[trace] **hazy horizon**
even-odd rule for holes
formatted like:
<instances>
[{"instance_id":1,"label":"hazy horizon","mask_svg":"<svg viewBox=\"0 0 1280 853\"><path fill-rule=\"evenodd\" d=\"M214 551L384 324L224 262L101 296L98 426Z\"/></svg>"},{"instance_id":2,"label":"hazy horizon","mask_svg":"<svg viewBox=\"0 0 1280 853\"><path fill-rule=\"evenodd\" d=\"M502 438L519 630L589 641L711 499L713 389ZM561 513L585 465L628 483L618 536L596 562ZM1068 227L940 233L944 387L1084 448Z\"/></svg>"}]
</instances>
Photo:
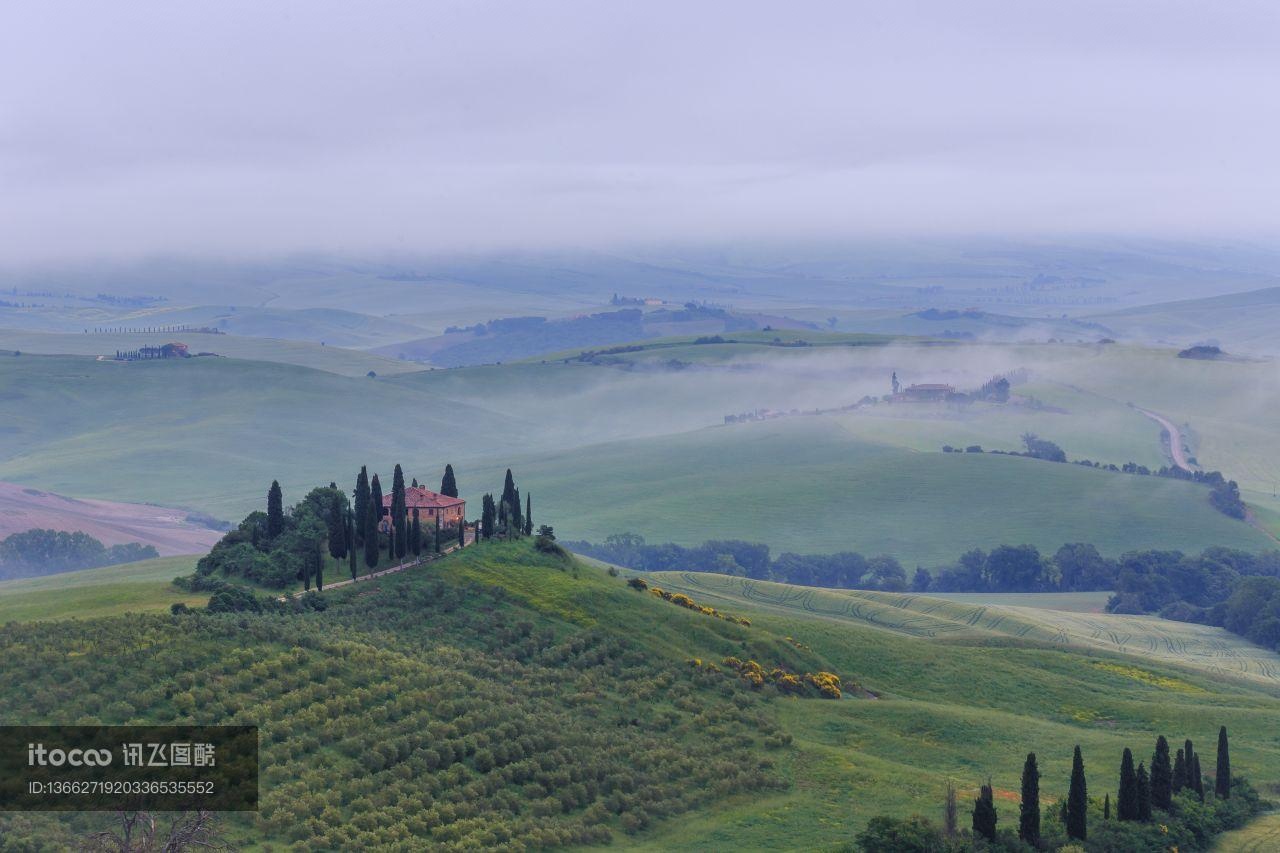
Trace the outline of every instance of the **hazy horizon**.
<instances>
[{"instance_id":1,"label":"hazy horizon","mask_svg":"<svg viewBox=\"0 0 1280 853\"><path fill-rule=\"evenodd\" d=\"M126 4L122 7L54 2L7 11L0 38L0 179L5 192L0 263L163 253L444 252L758 240L833 240L910 235L1135 234L1271 240L1280 230L1274 198L1280 179L1271 148L1280 120L1266 108L1280 64L1273 47L1280 15L1266 3L1231 3L1204 9L1150 2L1053 6L1007 3L807 4L782 11L767 4L644 5L457 3Z\"/></svg>"}]
</instances>

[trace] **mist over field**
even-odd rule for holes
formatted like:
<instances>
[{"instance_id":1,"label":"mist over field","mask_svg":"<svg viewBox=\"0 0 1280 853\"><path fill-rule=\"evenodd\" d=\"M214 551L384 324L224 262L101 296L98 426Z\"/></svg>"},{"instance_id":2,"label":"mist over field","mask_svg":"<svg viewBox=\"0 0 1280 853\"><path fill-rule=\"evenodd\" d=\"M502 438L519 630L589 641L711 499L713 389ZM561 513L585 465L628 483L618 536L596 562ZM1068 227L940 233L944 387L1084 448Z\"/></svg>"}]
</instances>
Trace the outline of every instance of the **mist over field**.
<instances>
[{"instance_id":1,"label":"mist over field","mask_svg":"<svg viewBox=\"0 0 1280 853\"><path fill-rule=\"evenodd\" d=\"M0 11L0 853L205 851L790 850L871 853L1243 853L1280 847L1280 209L1277 158L1280 6L1255 0L1214 3L841 2L504 0L47 1ZM134 735L169 750L173 763L106 762L92 800L72 753Z\"/></svg>"}]
</instances>

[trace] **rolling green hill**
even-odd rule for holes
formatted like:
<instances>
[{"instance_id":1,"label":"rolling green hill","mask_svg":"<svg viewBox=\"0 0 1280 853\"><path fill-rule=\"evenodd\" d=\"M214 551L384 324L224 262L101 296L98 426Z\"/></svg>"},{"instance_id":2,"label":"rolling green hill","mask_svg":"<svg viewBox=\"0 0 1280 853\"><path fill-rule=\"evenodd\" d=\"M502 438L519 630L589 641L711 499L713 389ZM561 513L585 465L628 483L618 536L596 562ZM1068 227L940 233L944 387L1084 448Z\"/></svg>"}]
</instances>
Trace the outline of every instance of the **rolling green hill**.
<instances>
[{"instance_id":1,"label":"rolling green hill","mask_svg":"<svg viewBox=\"0 0 1280 853\"><path fill-rule=\"evenodd\" d=\"M160 346L176 339L188 343L192 353L206 351L232 358L295 365L353 377L363 377L370 371L383 375L419 370L419 366L357 350L304 341L228 334L220 335L189 333L118 333L64 334L0 329L0 350L15 350L31 354L75 355L112 357L117 350L132 350L144 346Z\"/></svg>"},{"instance_id":2,"label":"rolling green hill","mask_svg":"<svg viewBox=\"0 0 1280 853\"><path fill-rule=\"evenodd\" d=\"M260 505L271 478L278 478L292 501L317 482L327 482L337 472L354 474L364 462L389 468L398 460L422 459L422 475L438 476L445 462L469 448L498 444L497 433L515 427L507 418L420 389L408 390L379 379L355 378L289 365L231 359L194 359L130 363L100 362L80 357L24 356L0 358L0 422L3 433L0 478L76 496L143 500L203 510L222 518L238 518ZM469 424L465 432L457 429L460 418Z\"/></svg>"},{"instance_id":3,"label":"rolling green hill","mask_svg":"<svg viewBox=\"0 0 1280 853\"><path fill-rule=\"evenodd\" d=\"M180 602L190 605L204 604L208 594L184 592L172 586L171 582L176 576L192 574L197 560L196 556L178 556L32 578L0 582L0 624L17 621L97 618L131 612L168 611L172 604Z\"/></svg>"},{"instance_id":4,"label":"rolling green hill","mask_svg":"<svg viewBox=\"0 0 1280 853\"><path fill-rule=\"evenodd\" d=\"M938 597L876 592L814 589L714 574L658 572L647 575L651 582L668 590L685 592L697 600L729 610L749 604L760 610L781 613L801 611L818 618L855 622L916 637L975 641L994 637L1011 638L1039 644L1132 655L1254 681L1274 687L1280 686L1280 657L1222 629L1143 616L1079 613L1013 604L1019 595L1005 596L1007 603L981 604Z\"/></svg>"},{"instance_id":5,"label":"rolling green hill","mask_svg":"<svg viewBox=\"0 0 1280 853\"><path fill-rule=\"evenodd\" d=\"M777 551L827 553L842 550L895 555L905 566L946 564L970 548L1029 543L1049 552L1067 542L1090 541L1110 555L1132 549L1167 548L1196 551L1213 544L1260 550L1273 547L1269 537L1214 510L1203 486L1161 478L1132 476L1011 456L911 452L885 444L865 442L824 418L798 418L715 428L677 436L607 444L516 460L522 486L533 494L535 518L553 523L563 538L599 541L611 533L634 532L653 542L699 543L707 539L730 538L767 542Z\"/></svg>"},{"instance_id":6,"label":"rolling green hill","mask_svg":"<svg viewBox=\"0 0 1280 853\"><path fill-rule=\"evenodd\" d=\"M963 801L988 774L997 788L1002 825L1012 820L1021 760L1032 749L1040 756L1042 794L1049 803L1065 794L1072 746L1082 745L1092 794L1114 793L1114 767L1124 745L1148 753L1158 732L1194 739L1207 751L1218 724L1230 727L1234 768L1264 789L1280 781L1280 746L1273 737L1280 689L1172 658L1150 659L1145 647L1080 648L1051 640L1061 615L1028 610L1011 637L989 613L942 639L707 588L699 601L751 622L747 626L670 604L594 567L565 563L520 544L488 543L419 570L325 593L328 610L290 615L131 616L94 620L78 634L57 623L0 626L0 683L7 722L71 720L258 723L262 728L262 810L257 816L226 819L236 842L349 849L415 843L445 848L507 844L600 845L654 849L837 849L877 813L938 815L947 779L957 781ZM768 687L754 691L718 662L730 655L800 672L831 671L858 685L839 700L787 697ZM36 835L57 846L107 822L110 815L6 815L0 826L15 841ZM910 614L954 623L973 607L938 604L940 615ZM881 595L874 604L888 614L924 601ZM841 595L777 587L770 595L787 601L799 594Z\"/></svg>"},{"instance_id":7,"label":"rolling green hill","mask_svg":"<svg viewBox=\"0 0 1280 853\"><path fill-rule=\"evenodd\" d=\"M1200 341L1213 340L1230 353L1279 354L1275 332L1280 319L1280 286L1204 298L1161 303L1130 308L1092 318L1135 340L1161 341L1187 346Z\"/></svg>"}]
</instances>

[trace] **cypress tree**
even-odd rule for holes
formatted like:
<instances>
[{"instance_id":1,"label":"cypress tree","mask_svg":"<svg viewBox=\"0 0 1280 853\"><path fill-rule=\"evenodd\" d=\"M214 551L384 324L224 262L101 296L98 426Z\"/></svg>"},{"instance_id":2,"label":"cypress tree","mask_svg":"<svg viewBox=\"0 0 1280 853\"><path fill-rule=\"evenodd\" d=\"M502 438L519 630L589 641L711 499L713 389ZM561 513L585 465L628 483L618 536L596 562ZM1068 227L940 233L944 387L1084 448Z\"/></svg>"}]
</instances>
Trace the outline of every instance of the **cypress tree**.
<instances>
[{"instance_id":1,"label":"cypress tree","mask_svg":"<svg viewBox=\"0 0 1280 853\"><path fill-rule=\"evenodd\" d=\"M439 514L437 514L435 518L434 545L433 552L437 554L441 553L442 548L441 531L441 523Z\"/></svg>"},{"instance_id":2,"label":"cypress tree","mask_svg":"<svg viewBox=\"0 0 1280 853\"><path fill-rule=\"evenodd\" d=\"M1170 811L1172 800L1172 780L1173 774L1170 760L1169 745L1167 739L1161 734L1157 740L1155 752L1153 756L1150 773L1151 793L1151 805L1165 811Z\"/></svg>"},{"instance_id":3,"label":"cypress tree","mask_svg":"<svg viewBox=\"0 0 1280 853\"><path fill-rule=\"evenodd\" d=\"M458 546L460 549L465 547L465 537L467 525L465 518L459 519L458 530Z\"/></svg>"},{"instance_id":4,"label":"cypress tree","mask_svg":"<svg viewBox=\"0 0 1280 853\"><path fill-rule=\"evenodd\" d=\"M1022 775L1021 788L1020 820L1018 834L1020 839L1034 847L1039 846L1040 836L1039 773L1035 753L1029 753L1026 759Z\"/></svg>"},{"instance_id":5,"label":"cypress tree","mask_svg":"<svg viewBox=\"0 0 1280 853\"><path fill-rule=\"evenodd\" d=\"M267 534L269 539L274 539L284 530L284 520L282 494L278 481L273 480L267 496Z\"/></svg>"},{"instance_id":6,"label":"cypress tree","mask_svg":"<svg viewBox=\"0 0 1280 853\"><path fill-rule=\"evenodd\" d=\"M1226 799L1230 797L1231 774L1229 752L1228 737L1226 727L1222 726L1220 730L1218 740L1215 782L1215 793L1218 798Z\"/></svg>"},{"instance_id":7,"label":"cypress tree","mask_svg":"<svg viewBox=\"0 0 1280 853\"><path fill-rule=\"evenodd\" d=\"M367 506L367 515L365 521L365 530L364 557L366 566L372 571L379 563L379 539L377 531L378 521L374 504L371 499Z\"/></svg>"},{"instance_id":8,"label":"cypress tree","mask_svg":"<svg viewBox=\"0 0 1280 853\"><path fill-rule=\"evenodd\" d=\"M1136 773L1136 780L1138 815L1137 820L1144 822L1150 822L1152 815L1151 787L1149 776L1144 764L1140 762Z\"/></svg>"},{"instance_id":9,"label":"cypress tree","mask_svg":"<svg viewBox=\"0 0 1280 853\"><path fill-rule=\"evenodd\" d=\"M330 493L331 497L327 521L328 543L329 554L335 559L342 559L346 557L346 532L345 515L342 497L334 487Z\"/></svg>"},{"instance_id":10,"label":"cypress tree","mask_svg":"<svg viewBox=\"0 0 1280 853\"><path fill-rule=\"evenodd\" d=\"M1138 802L1137 779L1133 763L1133 757L1129 748L1125 748L1122 759L1117 805L1117 816L1120 821L1132 821L1138 819L1139 809Z\"/></svg>"},{"instance_id":11,"label":"cypress tree","mask_svg":"<svg viewBox=\"0 0 1280 853\"><path fill-rule=\"evenodd\" d=\"M1066 803L1066 827L1068 838L1083 841L1087 839L1087 814L1088 800L1086 780L1081 750L1077 744L1074 751L1069 793Z\"/></svg>"},{"instance_id":12,"label":"cypress tree","mask_svg":"<svg viewBox=\"0 0 1280 853\"><path fill-rule=\"evenodd\" d=\"M944 804L944 832L949 837L955 836L958 830L956 789L954 783L948 779Z\"/></svg>"},{"instance_id":13,"label":"cypress tree","mask_svg":"<svg viewBox=\"0 0 1280 853\"><path fill-rule=\"evenodd\" d=\"M1111 814L1111 805L1109 795L1108 793L1104 795L1104 820L1110 820Z\"/></svg>"},{"instance_id":14,"label":"cypress tree","mask_svg":"<svg viewBox=\"0 0 1280 853\"><path fill-rule=\"evenodd\" d=\"M323 587L323 574L324 554L317 548L314 555L316 585L317 591L322 591Z\"/></svg>"},{"instance_id":15,"label":"cypress tree","mask_svg":"<svg viewBox=\"0 0 1280 853\"><path fill-rule=\"evenodd\" d=\"M512 472L509 467L505 472L504 485L502 496L502 501L507 504L510 505L515 495L515 486Z\"/></svg>"},{"instance_id":16,"label":"cypress tree","mask_svg":"<svg viewBox=\"0 0 1280 853\"><path fill-rule=\"evenodd\" d=\"M525 536L532 535L533 529L533 521L531 507L531 493L527 493L525 501L524 528Z\"/></svg>"},{"instance_id":17,"label":"cypress tree","mask_svg":"<svg viewBox=\"0 0 1280 853\"><path fill-rule=\"evenodd\" d=\"M393 479L391 521L394 526L394 548L395 556L399 559L403 559L407 552L408 536L407 509L404 477L401 466L397 463L394 468Z\"/></svg>"},{"instance_id":18,"label":"cypress tree","mask_svg":"<svg viewBox=\"0 0 1280 853\"><path fill-rule=\"evenodd\" d=\"M995 841L998 815L994 806L993 791L991 785L988 783L981 786L980 795L975 801L972 817L972 828L975 835L980 836L990 841Z\"/></svg>"},{"instance_id":19,"label":"cypress tree","mask_svg":"<svg viewBox=\"0 0 1280 853\"><path fill-rule=\"evenodd\" d=\"M358 475L354 495L354 514L356 529L356 544L360 545L364 544L365 534L364 525L367 517L370 498L370 489L366 466L362 466Z\"/></svg>"},{"instance_id":20,"label":"cypress tree","mask_svg":"<svg viewBox=\"0 0 1280 853\"><path fill-rule=\"evenodd\" d=\"M369 509L367 511L366 520L371 516L374 520L374 524L366 528L366 536L374 539L376 548L379 541L379 534L378 529L382 518L383 504L383 493L378 475L375 473L372 477L370 483Z\"/></svg>"},{"instance_id":21,"label":"cypress tree","mask_svg":"<svg viewBox=\"0 0 1280 853\"><path fill-rule=\"evenodd\" d=\"M353 511L348 511L348 536L351 543L348 549L349 570L353 581L358 577L358 571L357 558L355 542L355 517Z\"/></svg>"},{"instance_id":22,"label":"cypress tree","mask_svg":"<svg viewBox=\"0 0 1280 853\"><path fill-rule=\"evenodd\" d=\"M422 549L420 519L420 513L419 508L415 507L412 514L412 524L410 534L410 549L415 556L420 556Z\"/></svg>"},{"instance_id":23,"label":"cypress tree","mask_svg":"<svg viewBox=\"0 0 1280 853\"><path fill-rule=\"evenodd\" d=\"M1193 756L1191 772L1192 776L1191 785L1195 792L1197 797L1200 802L1204 802L1204 794L1203 777L1198 752Z\"/></svg>"},{"instance_id":24,"label":"cypress tree","mask_svg":"<svg viewBox=\"0 0 1280 853\"><path fill-rule=\"evenodd\" d=\"M1180 748L1177 751L1174 762L1172 776L1172 791L1177 793L1187 786L1187 771L1185 761L1185 750Z\"/></svg>"},{"instance_id":25,"label":"cypress tree","mask_svg":"<svg viewBox=\"0 0 1280 853\"><path fill-rule=\"evenodd\" d=\"M508 523L509 517L508 513L509 503L504 499L499 504L497 508L497 529L500 534L504 536L509 536Z\"/></svg>"},{"instance_id":26,"label":"cypress tree","mask_svg":"<svg viewBox=\"0 0 1280 853\"><path fill-rule=\"evenodd\" d=\"M495 517L495 510L493 496L487 493L483 496L482 505L482 514L479 533L485 540L491 539L494 533Z\"/></svg>"},{"instance_id":27,"label":"cypress tree","mask_svg":"<svg viewBox=\"0 0 1280 853\"><path fill-rule=\"evenodd\" d=\"M454 473L451 464L447 464L442 479L440 493L449 497L457 498L459 495Z\"/></svg>"},{"instance_id":28,"label":"cypress tree","mask_svg":"<svg viewBox=\"0 0 1280 853\"><path fill-rule=\"evenodd\" d=\"M343 522L344 554L350 554L355 548L353 524L352 521L353 517L351 509L348 503L344 509Z\"/></svg>"},{"instance_id":29,"label":"cypress tree","mask_svg":"<svg viewBox=\"0 0 1280 853\"><path fill-rule=\"evenodd\" d=\"M522 535L524 531L524 526L519 489L517 487L513 494L512 510L510 515L514 534L517 536Z\"/></svg>"}]
</instances>

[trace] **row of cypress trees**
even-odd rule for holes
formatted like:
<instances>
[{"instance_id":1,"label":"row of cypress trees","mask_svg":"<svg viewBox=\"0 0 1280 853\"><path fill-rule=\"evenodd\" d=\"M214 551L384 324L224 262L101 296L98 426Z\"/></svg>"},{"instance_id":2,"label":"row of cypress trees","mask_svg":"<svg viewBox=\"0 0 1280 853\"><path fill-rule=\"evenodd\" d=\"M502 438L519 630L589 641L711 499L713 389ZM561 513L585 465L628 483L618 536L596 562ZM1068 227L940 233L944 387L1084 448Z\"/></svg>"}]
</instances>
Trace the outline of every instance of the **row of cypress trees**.
<instances>
[{"instance_id":1,"label":"row of cypress trees","mask_svg":"<svg viewBox=\"0 0 1280 853\"><path fill-rule=\"evenodd\" d=\"M479 535L487 540L497 536L501 538L514 538L533 534L533 524L531 495L526 494L522 509L520 490L516 487L511 470L507 468L502 496L496 502L492 494L486 493L483 497Z\"/></svg>"},{"instance_id":2,"label":"row of cypress trees","mask_svg":"<svg viewBox=\"0 0 1280 853\"><path fill-rule=\"evenodd\" d=\"M1154 808L1167 812L1173 808L1173 795L1184 790L1192 792L1202 803L1205 795L1198 754L1189 738L1171 761L1168 740L1162 734L1157 740L1149 771L1141 761L1135 769L1133 752L1126 747L1122 754L1116 812L1117 820L1149 822ZM1041 841L1041 816L1039 798L1040 775L1035 752L1026 757L1022 777L1018 838L1034 847ZM1087 840L1088 794L1081 749L1075 746L1068 796L1063 806L1063 818L1068 838L1080 841ZM981 785L972 813L972 828L975 835L994 841L998 819L991 782ZM1227 731L1224 725L1219 731L1214 794L1221 799L1230 798L1231 774ZM954 833L954 789L949 787L946 812L947 829ZM1104 819L1111 820L1111 801L1108 793L1104 800Z\"/></svg>"},{"instance_id":3,"label":"row of cypress trees","mask_svg":"<svg viewBox=\"0 0 1280 853\"><path fill-rule=\"evenodd\" d=\"M379 564L381 552L379 530L384 494L378 474L368 475L367 466L362 466L356 478L352 509L348 524L353 545L362 547L365 565L371 572ZM387 547L389 560L402 560L410 554L417 556L427 549L428 543L424 541L419 510L414 508L411 519L407 510L405 481L401 465L394 466L389 514L393 532ZM459 497L455 473L451 464L446 464L439 493L451 497ZM442 531L438 515L435 521L435 531L431 535L430 549L437 553L443 551ZM358 569L355 547L351 547L349 555L349 567L353 578L357 576ZM458 544L465 544L465 521L458 526Z\"/></svg>"}]
</instances>

